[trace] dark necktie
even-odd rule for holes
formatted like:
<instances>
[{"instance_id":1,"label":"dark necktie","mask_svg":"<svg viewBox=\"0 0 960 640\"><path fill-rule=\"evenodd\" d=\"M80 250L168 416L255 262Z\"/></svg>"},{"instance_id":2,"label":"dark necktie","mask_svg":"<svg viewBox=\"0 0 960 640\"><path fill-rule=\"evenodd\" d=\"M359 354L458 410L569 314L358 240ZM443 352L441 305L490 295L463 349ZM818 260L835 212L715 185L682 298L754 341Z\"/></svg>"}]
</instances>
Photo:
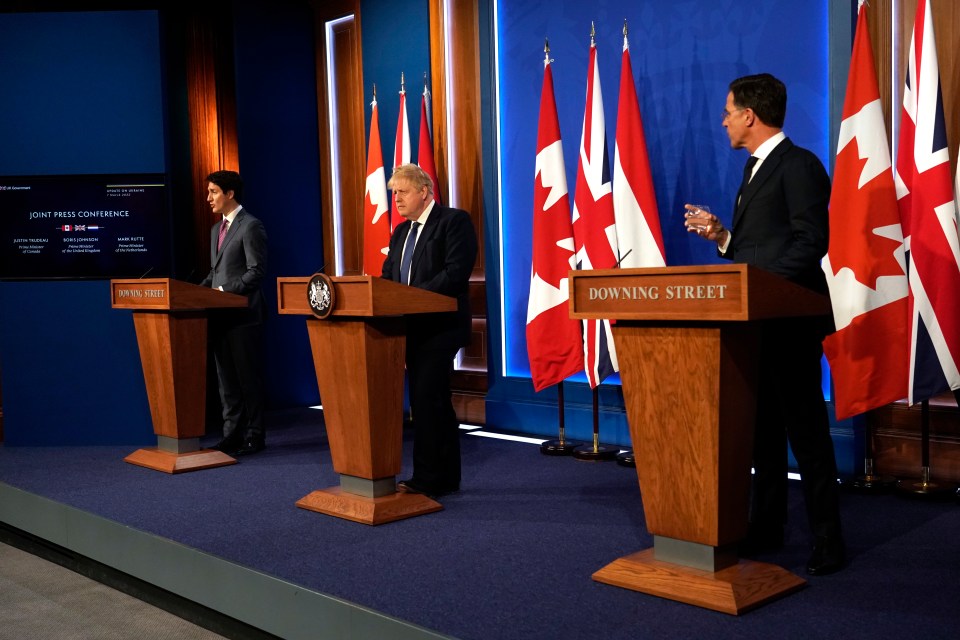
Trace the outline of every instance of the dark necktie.
<instances>
[{"instance_id":1,"label":"dark necktie","mask_svg":"<svg viewBox=\"0 0 960 640\"><path fill-rule=\"evenodd\" d=\"M736 202L737 202L738 207L741 199L741 195L751 180L753 169L760 158L751 155L748 159L744 168L743 178L741 183Z\"/></svg>"},{"instance_id":2,"label":"dark necktie","mask_svg":"<svg viewBox=\"0 0 960 640\"><path fill-rule=\"evenodd\" d=\"M218 237L217 250L220 251L222 245L229 226L228 219L224 218L221 223Z\"/></svg>"},{"instance_id":3,"label":"dark necktie","mask_svg":"<svg viewBox=\"0 0 960 640\"><path fill-rule=\"evenodd\" d=\"M418 233L419 222L413 222L407 236L404 250L401 261L400 272L400 282L404 284L409 284L410 280L410 275L411 265Z\"/></svg>"},{"instance_id":4,"label":"dark necktie","mask_svg":"<svg viewBox=\"0 0 960 640\"><path fill-rule=\"evenodd\" d=\"M741 191L746 188L751 179L753 170L759 158L751 155L746 163L744 170L743 178L741 186Z\"/></svg>"}]
</instances>

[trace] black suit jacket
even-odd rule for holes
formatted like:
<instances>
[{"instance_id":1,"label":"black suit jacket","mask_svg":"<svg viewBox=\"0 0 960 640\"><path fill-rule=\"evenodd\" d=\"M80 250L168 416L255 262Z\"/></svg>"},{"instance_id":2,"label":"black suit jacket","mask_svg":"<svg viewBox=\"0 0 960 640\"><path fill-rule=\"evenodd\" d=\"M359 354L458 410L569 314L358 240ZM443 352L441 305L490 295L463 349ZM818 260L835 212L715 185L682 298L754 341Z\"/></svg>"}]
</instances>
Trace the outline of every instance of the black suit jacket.
<instances>
[{"instance_id":1,"label":"black suit jacket","mask_svg":"<svg viewBox=\"0 0 960 640\"><path fill-rule=\"evenodd\" d=\"M795 145L787 138L778 145L761 164L753 178L739 194L731 227L732 239L725 256L733 261L757 266L821 293L828 294L825 276L820 266L820 260L827 252L829 240L829 218L830 180L821 162L812 152Z\"/></svg>"},{"instance_id":2,"label":"black suit jacket","mask_svg":"<svg viewBox=\"0 0 960 640\"><path fill-rule=\"evenodd\" d=\"M414 315L408 318L408 340L414 348L457 348L470 343L471 323L468 290L469 279L477 256L478 244L472 221L466 211L435 205L419 235L412 261L410 285L456 298L458 302L457 312ZM400 283L400 264L404 245L411 222L405 221L396 227L390 240L388 255L382 267L382 277Z\"/></svg>"},{"instance_id":3,"label":"black suit jacket","mask_svg":"<svg viewBox=\"0 0 960 640\"><path fill-rule=\"evenodd\" d=\"M264 276L267 256L267 238L263 223L242 207L230 226L219 251L217 247L221 222L214 224L211 230L211 270L200 285L215 288L223 287L223 291L247 296L249 300L249 309L244 314L229 314L233 320L245 322L262 322L266 315L266 307L263 297L261 287Z\"/></svg>"}]
</instances>

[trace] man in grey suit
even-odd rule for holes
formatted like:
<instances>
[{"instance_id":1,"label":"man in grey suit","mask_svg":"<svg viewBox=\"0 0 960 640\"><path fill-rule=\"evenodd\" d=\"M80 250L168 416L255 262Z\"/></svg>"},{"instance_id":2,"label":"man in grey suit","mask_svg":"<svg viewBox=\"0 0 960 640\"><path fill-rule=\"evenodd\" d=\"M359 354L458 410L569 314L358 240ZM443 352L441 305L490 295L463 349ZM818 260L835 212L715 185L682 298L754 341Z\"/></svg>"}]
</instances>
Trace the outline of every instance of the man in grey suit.
<instances>
[{"instance_id":1,"label":"man in grey suit","mask_svg":"<svg viewBox=\"0 0 960 640\"><path fill-rule=\"evenodd\" d=\"M261 289L267 258L267 237L263 224L241 205L243 183L238 173L224 170L211 173L208 177L207 200L212 210L220 219L211 230L211 271L200 284L217 290L248 296L249 308L218 310L210 315L210 334L215 357L222 405L223 437L215 448L231 455L245 455L259 452L266 446L263 422L262 355L261 326L267 312Z\"/></svg>"},{"instance_id":2,"label":"man in grey suit","mask_svg":"<svg viewBox=\"0 0 960 640\"><path fill-rule=\"evenodd\" d=\"M785 84L767 73L735 79L730 85L722 122L734 149L744 148L751 153L735 203L731 229L727 230L716 216L693 205L686 205L685 225L690 232L717 243L720 255L736 262L754 265L828 296L828 290L820 262L828 247L828 209L831 180L816 155L793 144L782 132L787 100ZM775 319L761 325L758 399L753 452L755 474L750 527L741 551L748 555L782 547L787 513L787 442L797 459L810 530L813 535L813 551L806 568L811 575L825 575L841 569L846 555L841 530L836 462L821 385L822 340L832 329L832 317Z\"/></svg>"},{"instance_id":3,"label":"man in grey suit","mask_svg":"<svg viewBox=\"0 0 960 640\"><path fill-rule=\"evenodd\" d=\"M461 477L459 422L452 404L450 381L454 358L459 348L469 344L471 331L468 286L478 251L478 242L471 218L464 210L440 206L434 199L434 186L429 175L415 164L405 164L396 168L388 184L393 193L395 209L405 220L396 227L390 240L388 255L382 267L382 278L457 298L457 311L409 316L406 345L406 363L409 398L414 435L412 478L397 483L401 491L438 497L459 490Z\"/></svg>"}]
</instances>

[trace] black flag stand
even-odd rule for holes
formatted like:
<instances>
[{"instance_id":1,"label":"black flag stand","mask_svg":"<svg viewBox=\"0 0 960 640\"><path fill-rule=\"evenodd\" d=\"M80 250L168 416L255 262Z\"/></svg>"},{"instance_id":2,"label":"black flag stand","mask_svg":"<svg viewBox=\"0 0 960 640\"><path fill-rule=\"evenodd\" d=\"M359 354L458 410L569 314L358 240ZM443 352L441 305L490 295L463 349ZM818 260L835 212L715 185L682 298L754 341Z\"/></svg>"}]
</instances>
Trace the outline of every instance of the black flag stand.
<instances>
[{"instance_id":1,"label":"black flag stand","mask_svg":"<svg viewBox=\"0 0 960 640\"><path fill-rule=\"evenodd\" d=\"M563 389L563 382L562 380L557 384L558 390L558 400L559 430L558 439L544 441L540 446L541 453L545 455L560 456L565 456L573 454L575 448L582 444L578 442L565 440L564 394Z\"/></svg>"},{"instance_id":2,"label":"black flag stand","mask_svg":"<svg viewBox=\"0 0 960 640\"><path fill-rule=\"evenodd\" d=\"M592 461L609 460L615 459L619 451L618 448L603 447L599 445L599 412L598 387L593 387L593 445L583 445L574 449L573 456L575 459Z\"/></svg>"},{"instance_id":3,"label":"black flag stand","mask_svg":"<svg viewBox=\"0 0 960 640\"><path fill-rule=\"evenodd\" d=\"M848 483L849 487L859 492L868 493L882 493L892 490L897 484L896 478L888 475L878 475L874 473L873 426L876 419L874 411L868 411L861 417L855 419L855 423L861 423L863 427L864 447L863 475L852 478Z\"/></svg>"},{"instance_id":4,"label":"black flag stand","mask_svg":"<svg viewBox=\"0 0 960 640\"><path fill-rule=\"evenodd\" d=\"M921 475L919 479L901 479L898 483L898 490L904 495L928 499L947 498L950 494L949 488L931 480L929 454L929 400L923 400L921 404Z\"/></svg>"}]
</instances>

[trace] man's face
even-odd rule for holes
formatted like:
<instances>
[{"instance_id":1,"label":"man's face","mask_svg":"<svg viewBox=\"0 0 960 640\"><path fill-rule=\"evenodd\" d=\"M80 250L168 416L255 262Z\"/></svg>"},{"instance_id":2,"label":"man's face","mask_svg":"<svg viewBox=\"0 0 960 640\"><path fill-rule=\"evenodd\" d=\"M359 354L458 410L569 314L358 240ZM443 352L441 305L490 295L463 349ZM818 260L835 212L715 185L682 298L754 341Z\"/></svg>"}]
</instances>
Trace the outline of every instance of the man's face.
<instances>
[{"instance_id":1,"label":"man's face","mask_svg":"<svg viewBox=\"0 0 960 640\"><path fill-rule=\"evenodd\" d=\"M213 183L208 183L207 196L207 201L210 205L213 213L223 216L232 209L233 199L233 191L223 192L219 186Z\"/></svg>"},{"instance_id":2,"label":"man's face","mask_svg":"<svg viewBox=\"0 0 960 640\"><path fill-rule=\"evenodd\" d=\"M727 98L722 123L725 128L730 140L731 147L736 149L744 147L748 130L747 122L748 116L752 114L750 110L736 106L732 92L729 92Z\"/></svg>"},{"instance_id":3,"label":"man's face","mask_svg":"<svg viewBox=\"0 0 960 640\"><path fill-rule=\"evenodd\" d=\"M415 186L406 180L398 180L394 186L393 193L396 211L404 218L413 221L417 221L426 207L429 201L428 191L426 187L417 190Z\"/></svg>"}]
</instances>

